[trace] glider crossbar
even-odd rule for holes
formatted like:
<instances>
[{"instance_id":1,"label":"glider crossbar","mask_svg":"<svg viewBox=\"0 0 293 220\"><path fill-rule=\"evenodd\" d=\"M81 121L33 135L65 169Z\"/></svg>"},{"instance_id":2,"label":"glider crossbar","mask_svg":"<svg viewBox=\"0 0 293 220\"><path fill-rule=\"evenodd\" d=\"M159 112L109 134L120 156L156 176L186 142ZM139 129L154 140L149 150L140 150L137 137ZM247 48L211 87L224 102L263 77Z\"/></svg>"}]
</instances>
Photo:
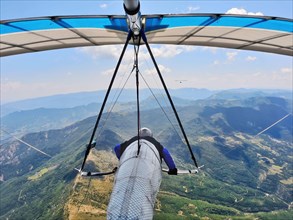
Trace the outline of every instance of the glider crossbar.
<instances>
[{"instance_id":1,"label":"glider crossbar","mask_svg":"<svg viewBox=\"0 0 293 220\"><path fill-rule=\"evenodd\" d=\"M195 169L189 170L191 169L182 170L178 169L180 170L177 170L177 174L195 174L199 173L200 170L204 165L201 166L196 169ZM162 171L166 173L170 172L169 171L169 169L167 169L163 168Z\"/></svg>"},{"instance_id":2,"label":"glider crossbar","mask_svg":"<svg viewBox=\"0 0 293 220\"><path fill-rule=\"evenodd\" d=\"M115 173L117 169L117 167L115 167L112 171L104 172L87 172L81 171L77 169L75 170L78 170L80 173L82 177L88 177L97 176L101 176L110 175Z\"/></svg>"},{"instance_id":3,"label":"glider crossbar","mask_svg":"<svg viewBox=\"0 0 293 220\"><path fill-rule=\"evenodd\" d=\"M170 95L167 87L165 83L159 68L153 54L149 45L145 34L143 30L142 29L141 33L143 41L144 41L148 51L150 55L157 72L168 98L174 113L179 125L185 140L191 155L192 160L193 160L196 167L198 168L198 164L197 163L193 152L190 145L186 134L180 119L174 104L172 99Z\"/></svg>"}]
</instances>

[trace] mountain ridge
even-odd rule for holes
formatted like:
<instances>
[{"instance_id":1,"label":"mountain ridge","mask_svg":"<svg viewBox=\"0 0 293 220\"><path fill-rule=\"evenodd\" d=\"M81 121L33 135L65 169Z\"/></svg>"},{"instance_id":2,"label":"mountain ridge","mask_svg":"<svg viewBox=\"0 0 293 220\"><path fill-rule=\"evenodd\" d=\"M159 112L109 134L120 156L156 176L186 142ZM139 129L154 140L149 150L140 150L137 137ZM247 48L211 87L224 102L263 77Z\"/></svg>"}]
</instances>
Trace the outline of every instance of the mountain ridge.
<instances>
[{"instance_id":1,"label":"mountain ridge","mask_svg":"<svg viewBox=\"0 0 293 220\"><path fill-rule=\"evenodd\" d=\"M268 133L256 137L250 131L251 123L244 123L244 129L236 127L243 124L234 115L230 120L228 113L236 107L243 109L261 122L270 120L272 113L280 114L291 109L289 100L262 97L253 99L237 100L218 100L217 102L209 100L201 100L190 106L180 106L178 110L196 157L200 165L205 165L203 171L197 176L173 176L164 175L158 200L161 205L156 212L155 220L161 216L176 216L180 210L191 218L194 213L202 217L208 216L213 219L213 215L217 215L217 219L227 219L229 215L242 218L245 212L256 212L251 219L261 211L275 211L287 209L292 200L292 165L288 156L293 149L292 142L292 124L277 125L275 129L281 134L291 134L290 139L282 135L277 138ZM21 216L27 219L36 218L42 219L65 218L69 215L78 218L81 214L84 218L97 217L105 217L105 211L111 188L112 180L103 178L95 180L80 179L74 169L79 167L84 155L85 146L89 140L96 117L90 117L64 128L27 134L22 138L26 141L52 155L51 159L43 157L19 143L14 142L4 144L0 153L1 173L4 181L0 182L1 197L2 201L0 205L4 213L0 218L8 217L15 219ZM98 141L96 149L91 152L86 168L105 171L112 169L118 162L113 153L113 147L136 133L136 112L113 112L104 126L106 115L102 115L101 127L98 131ZM149 109L141 112L141 119L142 125L148 125L153 131L157 139L170 150L179 168L192 168L192 162L187 148L184 143L169 123L160 109ZM205 204L203 209L199 207L204 204L198 201L205 201L215 206ZM280 215L292 216L289 209L289 214L282 210ZM65 210L64 204L68 204L72 212ZM205 211L196 211L195 206ZM105 186L105 191L101 190L101 186ZM238 108L236 112L243 114ZM258 118L260 112L264 116ZM270 106L275 106L269 112ZM61 201L57 200L62 194ZM84 197L87 193L91 197ZM79 206L81 211L77 212Z\"/></svg>"},{"instance_id":2,"label":"mountain ridge","mask_svg":"<svg viewBox=\"0 0 293 220\"><path fill-rule=\"evenodd\" d=\"M71 108L84 105L87 105L91 103L101 103L104 98L106 91L104 90L97 90L99 91L71 93L55 95L30 99L22 100L1 104L1 117L13 112L24 110L29 110L39 108ZM220 99L218 98L226 99L237 98L235 99L246 98L256 96L273 96L282 97L288 99L293 99L292 91L288 90L248 89L213 90L192 88L182 88L180 89L170 89L169 91L172 97L175 97L188 100L196 100L209 98L214 99ZM120 102L127 102L135 100L135 94L136 94L134 89L124 89L122 94L119 98ZM141 97L141 101L152 95L148 89L141 89L140 93ZM112 100L115 94L121 90L114 88L110 94L109 100ZM155 94L165 94L165 92L161 89L152 89Z\"/></svg>"},{"instance_id":3,"label":"mountain ridge","mask_svg":"<svg viewBox=\"0 0 293 220\"><path fill-rule=\"evenodd\" d=\"M1 104L1 117L10 113L17 111L24 110L28 110L38 108L72 108L78 106L87 105L94 102L98 103L102 103L106 92L106 90L98 90L98 91L63 94L48 96L17 101ZM205 98L209 96L214 92L206 89L196 89L192 88L188 89L183 89L170 89L169 92L173 95L179 98L192 99L190 100ZM124 89L121 96L119 98L119 102L125 102L134 101L136 94L134 89ZM140 94L142 100L145 99L151 95L150 89L141 89ZM120 89L112 89L108 100L112 100L119 91L120 93ZM153 92L161 94L165 94L162 89L152 89Z\"/></svg>"}]
</instances>

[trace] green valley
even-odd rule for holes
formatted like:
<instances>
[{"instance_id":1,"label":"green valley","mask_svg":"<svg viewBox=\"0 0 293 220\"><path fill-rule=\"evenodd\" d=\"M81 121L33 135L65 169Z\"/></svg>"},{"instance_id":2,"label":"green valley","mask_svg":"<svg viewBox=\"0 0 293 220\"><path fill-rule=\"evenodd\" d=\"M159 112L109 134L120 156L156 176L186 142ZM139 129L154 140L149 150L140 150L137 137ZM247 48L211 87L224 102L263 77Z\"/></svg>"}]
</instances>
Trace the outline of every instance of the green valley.
<instances>
[{"instance_id":1,"label":"green valley","mask_svg":"<svg viewBox=\"0 0 293 220\"><path fill-rule=\"evenodd\" d=\"M254 97L241 100L223 99L209 99L199 100L186 106L177 107L179 111L193 150L200 165L205 165L197 175L185 175L171 176L164 174L160 192L157 198L155 219L287 219L292 218L292 191L293 187L292 178L292 116L283 121L267 132L256 137L256 134L292 110L292 101L282 98ZM107 206L112 188L114 176L107 176L99 178L81 178L75 169L80 167L84 155L85 147L89 139L96 117L90 117L63 128L26 134L22 139L52 156L52 158L46 157L16 141L5 142L1 147L1 166L0 199L1 219L105 219ZM113 152L113 147L124 140L130 138L136 131L136 112L123 110L114 112L108 117L103 115L102 126L97 134L97 146L91 153L86 164L86 170L95 171L110 171L119 163ZM142 109L141 116L142 125L150 127L154 132L157 139L168 148L174 157L178 168L189 169L194 167L190 158L189 152L181 137L176 124L172 126L160 109L154 107L150 109ZM170 109L166 106L165 111L174 122Z\"/></svg>"}]
</instances>

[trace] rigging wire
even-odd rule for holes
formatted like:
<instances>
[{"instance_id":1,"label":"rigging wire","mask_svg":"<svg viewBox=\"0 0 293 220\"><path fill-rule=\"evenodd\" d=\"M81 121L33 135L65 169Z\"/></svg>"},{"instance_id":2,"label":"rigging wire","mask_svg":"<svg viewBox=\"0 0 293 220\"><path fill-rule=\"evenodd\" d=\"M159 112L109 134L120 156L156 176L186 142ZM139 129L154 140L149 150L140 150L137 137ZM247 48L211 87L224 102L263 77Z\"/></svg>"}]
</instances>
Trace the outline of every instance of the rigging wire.
<instances>
[{"instance_id":1,"label":"rigging wire","mask_svg":"<svg viewBox=\"0 0 293 220\"><path fill-rule=\"evenodd\" d=\"M166 112L163 108L159 101L152 90L147 82L141 73L140 74L143 80L149 89L153 96L163 112L167 119L170 123L174 130L177 134L180 138L180 135L172 122Z\"/></svg>"},{"instance_id":2,"label":"rigging wire","mask_svg":"<svg viewBox=\"0 0 293 220\"><path fill-rule=\"evenodd\" d=\"M111 114L119 98L122 93L122 92L126 85L129 79L133 72L132 70L128 77L126 81L120 91L114 102L110 108L108 110L106 118L103 123L103 124L99 130L99 132L97 136L97 138L99 138L101 134L104 129L104 127L106 123L110 116L110 112Z\"/></svg>"},{"instance_id":3,"label":"rigging wire","mask_svg":"<svg viewBox=\"0 0 293 220\"><path fill-rule=\"evenodd\" d=\"M134 70L134 67L131 72L129 74L124 84L120 90L118 95L116 98L117 92L118 94L118 90L117 89L115 95L114 95L111 103L112 103L111 107L108 108L110 109L108 109L106 118L103 123L100 129L99 128L99 132L97 136L97 139L101 136L102 132L104 129L105 125L111 114L114 108L126 85L132 74ZM122 79L121 82L119 86L118 85L118 89L121 85L122 83ZM115 101L113 103L113 101L115 97L116 97ZM126 75L126 71L123 77L123 79L125 75Z\"/></svg>"},{"instance_id":4,"label":"rigging wire","mask_svg":"<svg viewBox=\"0 0 293 220\"><path fill-rule=\"evenodd\" d=\"M112 105L113 106L109 107L106 118L103 123L103 124L99 130L99 132L97 136L97 140L99 138L102 133L102 132L104 129L104 127L106 123L110 116L110 112L111 114L118 100L122 93L122 91L123 91L131 76L136 67L135 63L135 59L134 62L133 60L134 64L132 69L123 85L119 92L118 96L117 97L116 96L117 95L118 91L117 89L116 92L114 96L113 97L112 101ZM122 82L122 80L121 80L119 85L118 88L121 86ZM126 71L123 76L123 79L126 74ZM116 97L116 99L115 100L113 104L113 101L115 97ZM128 65L129 68L130 64L130 62ZM135 53L137 52L134 49Z\"/></svg>"},{"instance_id":5,"label":"rigging wire","mask_svg":"<svg viewBox=\"0 0 293 220\"><path fill-rule=\"evenodd\" d=\"M13 135L9 132L1 128L1 130L5 133L9 135L18 141L33 149L38 152L50 158L52 158L52 156L37 148L26 142L21 139L16 137L16 136Z\"/></svg>"},{"instance_id":6,"label":"rigging wire","mask_svg":"<svg viewBox=\"0 0 293 220\"><path fill-rule=\"evenodd\" d=\"M290 115L291 115L293 114L289 113L288 114L277 121L268 127L263 130L254 136L256 137L268 130L274 126L282 121Z\"/></svg>"},{"instance_id":7,"label":"rigging wire","mask_svg":"<svg viewBox=\"0 0 293 220\"><path fill-rule=\"evenodd\" d=\"M6 137L8 138L1 139L0 142L1 143L0 146L4 146L3 145L8 143L11 142L12 138L13 137Z\"/></svg>"},{"instance_id":8,"label":"rigging wire","mask_svg":"<svg viewBox=\"0 0 293 220\"><path fill-rule=\"evenodd\" d=\"M258 137L258 136L271 128L285 119L289 116L293 114L291 113L289 113L283 117L268 127L263 130L254 136L250 138L252 139ZM232 151L235 150L234 148L229 150L223 154L225 156ZM223 168L221 167L227 166L225 165L222 166L212 170L212 171L216 171L218 170ZM254 175L253 173L250 174Z\"/></svg>"},{"instance_id":9,"label":"rigging wire","mask_svg":"<svg viewBox=\"0 0 293 220\"><path fill-rule=\"evenodd\" d=\"M10 136L11 137L7 137L3 139L0 139L0 143L2 143L0 145L3 145L8 143L12 141L10 140L14 138ZM18 136L24 136L29 133L26 132L18 132L13 135Z\"/></svg>"},{"instance_id":10,"label":"rigging wire","mask_svg":"<svg viewBox=\"0 0 293 220\"><path fill-rule=\"evenodd\" d=\"M123 76L122 76L118 86L113 97L111 102L109 103L113 103L113 101L115 98L117 94L119 89L121 86L123 82L123 80L126 75L128 71L124 71L124 72ZM129 62L126 69L129 69L131 62Z\"/></svg>"},{"instance_id":11,"label":"rigging wire","mask_svg":"<svg viewBox=\"0 0 293 220\"><path fill-rule=\"evenodd\" d=\"M167 87L162 76L159 68L153 54L149 45L146 37L144 32L142 30L142 35L143 39L151 57L158 74L163 86L170 103L175 115L177 120L180 127L188 148L191 155L191 159L192 159L197 169L198 167L198 165L191 147L184 129L178 114L174 104L170 95Z\"/></svg>"},{"instance_id":12,"label":"rigging wire","mask_svg":"<svg viewBox=\"0 0 293 220\"><path fill-rule=\"evenodd\" d=\"M163 98L164 102L164 103L167 107L167 103L169 103L166 97L163 93L161 89L158 89L159 95ZM157 88L161 88L160 87L157 81L154 76L154 74L151 74L152 77L154 82L155 82L155 83L157 87ZM144 59L148 69L151 71L151 68L150 68L148 60L144 57Z\"/></svg>"},{"instance_id":13,"label":"rigging wire","mask_svg":"<svg viewBox=\"0 0 293 220\"><path fill-rule=\"evenodd\" d=\"M293 114L289 113L283 117L268 127L263 130L254 136L250 138L252 139L258 137L258 136L271 128L285 119L289 116ZM234 148L233 148L229 150L222 154L225 156L231 152L232 151L236 149ZM223 168L223 167L227 165L224 165L215 169L212 169L212 171L216 171ZM254 176L254 175L249 169L248 171Z\"/></svg>"},{"instance_id":14,"label":"rigging wire","mask_svg":"<svg viewBox=\"0 0 293 220\"><path fill-rule=\"evenodd\" d=\"M181 136L171 121L167 115L167 112L163 110L163 109L159 103L158 103L171 124L173 128L177 134L180 138L182 141L182 137ZM168 101L165 95L164 96L161 90L162 89L158 89L158 90L159 94L163 99L165 105L168 106ZM151 74L152 77L157 87L158 88L160 87L153 74ZM151 67L150 69L149 64L145 57L144 58L144 59L148 69L151 70ZM155 97L154 93L152 91L153 96ZM147 85L150 90L150 86ZM159 101L156 98L157 102ZM144 80L146 84L147 84L145 80Z\"/></svg>"}]
</instances>

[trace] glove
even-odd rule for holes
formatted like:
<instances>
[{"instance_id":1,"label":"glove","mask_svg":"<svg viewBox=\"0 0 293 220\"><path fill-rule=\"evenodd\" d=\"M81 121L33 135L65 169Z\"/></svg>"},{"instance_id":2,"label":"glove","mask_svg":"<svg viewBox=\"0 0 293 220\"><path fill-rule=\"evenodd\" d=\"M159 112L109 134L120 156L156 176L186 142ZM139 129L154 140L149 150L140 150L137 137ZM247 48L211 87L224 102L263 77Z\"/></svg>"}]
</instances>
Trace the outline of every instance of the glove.
<instances>
[{"instance_id":1,"label":"glove","mask_svg":"<svg viewBox=\"0 0 293 220\"><path fill-rule=\"evenodd\" d=\"M170 169L168 172L169 175L177 175L177 168L173 168L175 169Z\"/></svg>"}]
</instances>

